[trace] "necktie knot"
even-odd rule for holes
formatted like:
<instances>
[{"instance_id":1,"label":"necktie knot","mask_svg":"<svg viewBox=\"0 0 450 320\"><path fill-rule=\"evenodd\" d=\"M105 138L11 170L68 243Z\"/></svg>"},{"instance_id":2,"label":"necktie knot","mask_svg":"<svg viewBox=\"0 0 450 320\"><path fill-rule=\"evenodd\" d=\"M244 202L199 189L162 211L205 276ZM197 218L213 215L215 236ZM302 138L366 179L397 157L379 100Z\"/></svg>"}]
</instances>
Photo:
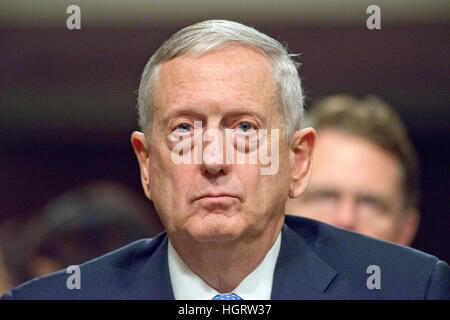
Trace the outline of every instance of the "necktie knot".
<instances>
[{"instance_id":1,"label":"necktie knot","mask_svg":"<svg viewBox=\"0 0 450 320\"><path fill-rule=\"evenodd\" d=\"M241 297L233 293L228 293L230 294L218 294L211 299L213 300L244 300Z\"/></svg>"}]
</instances>

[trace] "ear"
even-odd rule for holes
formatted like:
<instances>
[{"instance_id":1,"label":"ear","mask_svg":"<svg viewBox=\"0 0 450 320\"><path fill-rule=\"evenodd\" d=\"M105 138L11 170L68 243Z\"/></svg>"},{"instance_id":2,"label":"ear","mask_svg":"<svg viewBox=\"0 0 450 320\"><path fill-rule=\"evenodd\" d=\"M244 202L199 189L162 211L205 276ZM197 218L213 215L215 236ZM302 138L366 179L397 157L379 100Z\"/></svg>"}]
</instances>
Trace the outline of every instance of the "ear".
<instances>
[{"instance_id":1,"label":"ear","mask_svg":"<svg viewBox=\"0 0 450 320\"><path fill-rule=\"evenodd\" d=\"M311 127L296 131L293 135L290 147L291 180L289 192L289 198L297 198L306 188L310 180L312 156L316 140L316 132Z\"/></svg>"},{"instance_id":2,"label":"ear","mask_svg":"<svg viewBox=\"0 0 450 320\"><path fill-rule=\"evenodd\" d=\"M147 147L145 135L140 132L136 131L131 134L131 142L136 156L139 164L140 170L141 182L146 196L151 200L151 195L149 183L150 179L149 172L149 168L150 154L148 149L147 151Z\"/></svg>"},{"instance_id":3,"label":"ear","mask_svg":"<svg viewBox=\"0 0 450 320\"><path fill-rule=\"evenodd\" d=\"M400 229L398 238L396 242L403 245L407 246L411 245L417 232L420 220L420 211L416 208L409 208L402 214L406 215L404 217L403 223Z\"/></svg>"}]
</instances>

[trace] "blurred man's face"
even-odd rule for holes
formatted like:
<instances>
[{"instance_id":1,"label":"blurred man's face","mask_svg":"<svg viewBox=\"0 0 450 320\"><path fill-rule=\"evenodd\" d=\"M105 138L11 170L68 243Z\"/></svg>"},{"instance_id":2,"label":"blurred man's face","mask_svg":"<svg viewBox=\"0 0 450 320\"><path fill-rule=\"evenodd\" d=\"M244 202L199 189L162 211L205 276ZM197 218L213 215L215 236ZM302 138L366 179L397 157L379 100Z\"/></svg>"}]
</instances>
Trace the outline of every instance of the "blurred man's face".
<instances>
[{"instance_id":1,"label":"blurred man's face","mask_svg":"<svg viewBox=\"0 0 450 320\"><path fill-rule=\"evenodd\" d=\"M318 139L313 159L310 185L301 197L289 201L286 209L288 214L294 214L308 217L384 240L409 245L412 240L417 226L416 215L403 208L400 180L400 165L395 157L369 141L359 137L343 133L334 129L323 129L318 132Z\"/></svg>"},{"instance_id":2,"label":"blurred man's face","mask_svg":"<svg viewBox=\"0 0 450 320\"><path fill-rule=\"evenodd\" d=\"M164 63L161 68L155 94L155 107L153 115L153 129L147 158L136 141L143 138L135 133L132 138L140 162L144 188L148 197L152 199L169 235L180 237L188 237L197 241L228 241L242 237L255 238L265 233L273 234L281 227L284 217L284 206L289 193L291 177L288 146L281 132L278 139L279 163L277 173L269 175L261 175L261 163L226 164L220 151L230 152L224 148L231 146L225 142L221 147L218 136L209 141L202 140L203 159L201 164L174 163L172 153L180 138L194 135L195 121L201 121L202 131L211 130L225 134L226 128L238 139L257 135L257 129L268 128L268 141L272 133L271 129L280 129L280 121L274 85L269 62L263 55L244 47L231 47L223 50L210 52L198 57L181 56ZM245 150L247 156L256 150Z\"/></svg>"}]
</instances>

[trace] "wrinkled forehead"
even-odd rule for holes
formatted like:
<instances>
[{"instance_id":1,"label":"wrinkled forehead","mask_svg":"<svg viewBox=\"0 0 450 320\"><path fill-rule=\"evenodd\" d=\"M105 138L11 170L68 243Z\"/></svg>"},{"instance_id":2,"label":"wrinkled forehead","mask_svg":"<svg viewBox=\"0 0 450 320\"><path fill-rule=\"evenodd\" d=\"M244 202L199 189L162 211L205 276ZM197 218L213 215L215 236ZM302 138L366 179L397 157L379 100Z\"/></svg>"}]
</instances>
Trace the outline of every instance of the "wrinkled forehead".
<instances>
[{"instance_id":1,"label":"wrinkled forehead","mask_svg":"<svg viewBox=\"0 0 450 320\"><path fill-rule=\"evenodd\" d=\"M218 50L214 50L198 56L193 55L181 56L165 62L161 65L154 93L154 106L160 114L167 112L169 107L183 104L220 104L232 106L253 106L261 108L270 108L274 107L277 112L276 99L276 91L269 59L258 51L244 46L234 46Z\"/></svg>"}]
</instances>

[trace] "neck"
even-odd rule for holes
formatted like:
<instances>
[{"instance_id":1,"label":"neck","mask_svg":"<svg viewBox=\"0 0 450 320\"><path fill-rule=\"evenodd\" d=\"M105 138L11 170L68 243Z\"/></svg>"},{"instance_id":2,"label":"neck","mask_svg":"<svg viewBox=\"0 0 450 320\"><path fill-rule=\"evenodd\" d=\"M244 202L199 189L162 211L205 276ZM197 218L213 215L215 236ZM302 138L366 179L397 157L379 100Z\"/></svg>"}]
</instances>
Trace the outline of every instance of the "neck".
<instances>
[{"instance_id":1,"label":"neck","mask_svg":"<svg viewBox=\"0 0 450 320\"><path fill-rule=\"evenodd\" d=\"M245 238L239 238L232 241L220 242L199 242L192 239L180 239L175 236L169 236L172 246L187 266L204 281L211 287L220 293L228 293L233 291L243 280L248 275L259 265L272 247L279 235L284 221L284 217L273 227L267 228L259 237Z\"/></svg>"}]
</instances>

